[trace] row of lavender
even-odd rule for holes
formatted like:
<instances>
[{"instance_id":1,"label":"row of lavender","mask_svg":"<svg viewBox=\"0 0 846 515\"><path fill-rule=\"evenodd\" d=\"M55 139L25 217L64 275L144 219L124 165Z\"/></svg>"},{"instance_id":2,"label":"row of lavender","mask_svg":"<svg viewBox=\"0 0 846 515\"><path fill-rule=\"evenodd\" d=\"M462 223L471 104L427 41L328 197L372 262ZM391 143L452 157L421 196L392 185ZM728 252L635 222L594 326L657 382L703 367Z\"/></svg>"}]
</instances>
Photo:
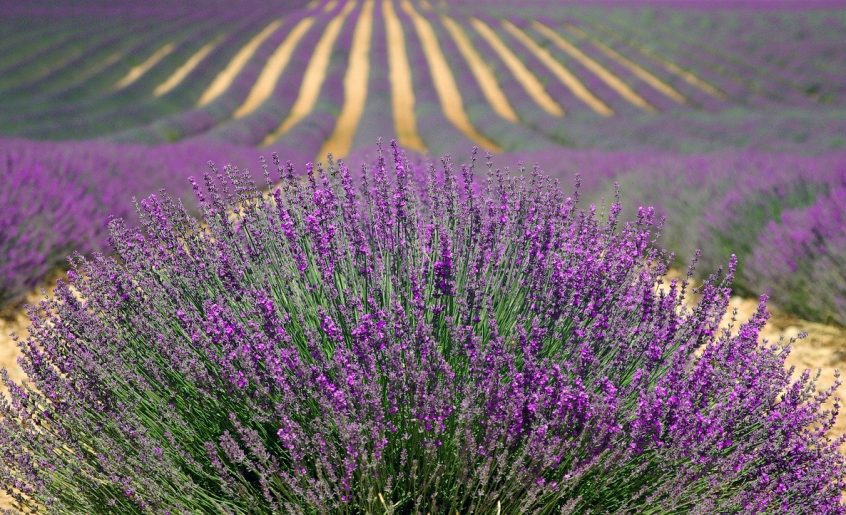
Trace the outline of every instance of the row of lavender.
<instances>
[{"instance_id":1,"label":"row of lavender","mask_svg":"<svg viewBox=\"0 0 846 515\"><path fill-rule=\"evenodd\" d=\"M596 9L573 4L561 10L563 19L580 28L584 34L597 38L613 48L636 48L668 58L719 86L726 92L767 92L757 100L769 98L798 105L807 105L809 100L830 100L842 96L844 86L838 71L846 64L841 48L846 19L840 2L794 2L791 10L789 3L766 0L758 2L606 2L612 8ZM451 2L464 12L500 12L504 16L548 16L556 11L557 3L536 1L522 2L518 9L510 2Z\"/></svg>"},{"instance_id":2,"label":"row of lavender","mask_svg":"<svg viewBox=\"0 0 846 515\"><path fill-rule=\"evenodd\" d=\"M566 182L579 173L591 199L610 198L617 183L633 209L640 205L653 205L670 220L662 232L662 243L676 253L680 262L686 262L700 249L705 269L716 267L732 254L739 255L739 264L735 288L738 293L753 296L767 291L778 308L812 320L846 324L846 181L846 154L841 152L809 156L742 151L683 156L653 152L545 151L517 155L525 163L536 163Z\"/></svg>"},{"instance_id":3,"label":"row of lavender","mask_svg":"<svg viewBox=\"0 0 846 515\"><path fill-rule=\"evenodd\" d=\"M846 191L846 155L839 153L811 157L744 152L683 156L650 152L563 151L559 149L515 154L528 165L536 163L567 184L579 173L587 195L596 199L610 194L613 181L621 184L628 208L653 204L672 221L664 228L663 243L685 261L701 248L706 269L724 261L733 252L740 256L736 289L751 296L768 290L777 306L807 318L846 324L846 227L843 208ZM105 222L108 214L135 219L129 203L133 195L142 196L163 187L178 194L188 190L187 176L203 170L208 159L239 164L255 163L260 151L241 147L210 147L203 140L155 147L93 143L36 143L23 140L3 140L2 175L8 187L2 190L0 229L0 299L11 300L36 285L76 250L85 253L106 248ZM308 162L310 153L283 149L282 156L298 164ZM374 154L364 151L358 154L358 162Z\"/></svg>"},{"instance_id":4,"label":"row of lavender","mask_svg":"<svg viewBox=\"0 0 846 515\"><path fill-rule=\"evenodd\" d=\"M136 220L131 200L164 188L176 195L183 195L191 190L186 178L203 170L208 162L244 164L255 162L256 150L197 141L154 147L96 142L72 143L35 142L27 140L0 140L0 176L4 185L0 190L0 304L12 300L36 286L47 276L58 268L64 267L70 254L108 250L106 225L110 216ZM287 150L284 155L296 162L303 162L307 157Z\"/></svg>"}]
</instances>

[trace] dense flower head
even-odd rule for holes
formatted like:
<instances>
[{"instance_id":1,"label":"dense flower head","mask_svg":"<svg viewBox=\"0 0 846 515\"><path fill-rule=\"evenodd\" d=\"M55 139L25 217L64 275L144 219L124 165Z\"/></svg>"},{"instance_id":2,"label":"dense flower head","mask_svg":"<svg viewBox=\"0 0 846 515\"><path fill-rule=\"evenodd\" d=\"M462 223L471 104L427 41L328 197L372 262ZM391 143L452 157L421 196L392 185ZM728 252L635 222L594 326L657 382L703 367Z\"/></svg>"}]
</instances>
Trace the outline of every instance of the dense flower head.
<instances>
[{"instance_id":1,"label":"dense flower head","mask_svg":"<svg viewBox=\"0 0 846 515\"><path fill-rule=\"evenodd\" d=\"M657 289L670 258L653 243L660 226L652 209L641 208L633 221L622 221L619 201L606 210L580 207L578 195L567 196L538 169L513 174L473 160L459 168L446 158L439 165L411 162L395 144L359 173L340 161L308 167L305 177L275 159L280 185L265 163L268 192L259 191L246 171L214 168L195 187L203 218L198 221L168 195L154 195L139 204L139 229L114 219L110 224L114 256L79 257L52 297L33 307L30 338L20 342L29 385L5 381L10 396L0 404L0 484L22 504L69 512L390 512L465 513L669 511L840 513L846 462L828 433L837 415L836 386L820 391L809 372L795 377L783 367L788 348L758 340L767 316L764 298L755 316L731 330L718 329L727 308L736 260L705 282L692 308L687 280Z\"/></svg>"}]
</instances>

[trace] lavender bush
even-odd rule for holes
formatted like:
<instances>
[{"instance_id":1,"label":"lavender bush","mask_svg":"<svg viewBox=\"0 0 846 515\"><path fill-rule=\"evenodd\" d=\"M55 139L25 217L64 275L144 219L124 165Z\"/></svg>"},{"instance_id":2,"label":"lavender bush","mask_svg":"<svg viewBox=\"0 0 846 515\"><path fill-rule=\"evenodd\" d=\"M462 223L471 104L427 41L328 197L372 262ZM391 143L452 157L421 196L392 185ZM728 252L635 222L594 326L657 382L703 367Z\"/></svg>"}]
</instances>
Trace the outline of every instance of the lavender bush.
<instances>
[{"instance_id":1,"label":"lavender bush","mask_svg":"<svg viewBox=\"0 0 846 515\"><path fill-rule=\"evenodd\" d=\"M90 220L97 220L100 215L97 208L99 199L86 193L84 186L74 181L71 173L54 173L39 163L29 163L24 167L17 168L17 173L4 175L4 188L0 196L3 201L0 212L0 301L8 300L28 290L50 273L65 256L78 249L84 252L92 249L84 244L89 241L100 241L105 231L104 224L92 224ZM14 201L22 198L26 201Z\"/></svg>"},{"instance_id":2,"label":"lavender bush","mask_svg":"<svg viewBox=\"0 0 846 515\"><path fill-rule=\"evenodd\" d=\"M76 258L74 269L48 299L31 309L33 325L21 362L32 384L5 383L11 396L0 403L0 484L25 507L77 513L132 512L322 513L329 512L508 513L686 511L841 513L846 463L828 433L837 411L822 408L837 385L820 393L807 371L794 380L783 365L788 350L758 339L767 315L763 300L755 316L732 332L717 330L728 301L735 262L703 284L700 303L685 309L686 281L656 291L668 258L653 244L654 212L643 207L634 221L622 222L618 201L604 214L579 208L578 196L567 197L540 171L514 176L489 166L486 179L476 182L477 165L414 167L394 145L391 168L382 155L357 178L342 162L308 168L306 180L295 176L291 165L278 166L282 185L265 194L257 191L248 173L231 167L205 176L205 189L195 184L204 219L196 221L175 199L157 194L140 203L140 229L116 219L109 224L115 257Z\"/></svg>"}]
</instances>

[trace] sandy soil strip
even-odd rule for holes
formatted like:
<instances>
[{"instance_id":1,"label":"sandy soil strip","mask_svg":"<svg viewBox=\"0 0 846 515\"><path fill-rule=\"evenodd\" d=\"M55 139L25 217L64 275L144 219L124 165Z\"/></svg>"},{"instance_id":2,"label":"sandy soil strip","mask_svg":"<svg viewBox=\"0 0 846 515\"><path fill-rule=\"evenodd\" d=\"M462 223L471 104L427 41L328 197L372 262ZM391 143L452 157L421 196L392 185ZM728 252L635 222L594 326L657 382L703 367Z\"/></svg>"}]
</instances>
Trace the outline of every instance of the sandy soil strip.
<instances>
[{"instance_id":1,"label":"sandy soil strip","mask_svg":"<svg viewBox=\"0 0 846 515\"><path fill-rule=\"evenodd\" d=\"M349 62L344 81L344 104L336 122L335 130L324 143L317 157L322 160L327 154L331 153L336 157L345 157L349 152L366 104L369 73L370 48L373 29L373 22L374 0L366 0L355 29L349 56Z\"/></svg>"},{"instance_id":2,"label":"sandy soil strip","mask_svg":"<svg viewBox=\"0 0 846 515\"><path fill-rule=\"evenodd\" d=\"M341 12L329 22L315 48L310 62L304 74L299 94L288 116L279 127L264 138L262 145L266 146L272 143L298 123L311 112L318 99L320 91L326 76L331 57L332 50L348 15L356 5L356 1L349 1L344 7Z\"/></svg>"},{"instance_id":3,"label":"sandy soil strip","mask_svg":"<svg viewBox=\"0 0 846 515\"><path fill-rule=\"evenodd\" d=\"M243 103L232 115L236 120L252 113L271 97L282 74L289 63L299 43L315 22L314 17L305 17L297 24L269 58L247 97Z\"/></svg>"},{"instance_id":4,"label":"sandy soil strip","mask_svg":"<svg viewBox=\"0 0 846 515\"><path fill-rule=\"evenodd\" d=\"M86 72L82 80L74 81L74 85L75 84L82 82L95 75L105 69L116 63L125 56L126 52L124 51L119 51L111 54L104 60Z\"/></svg>"},{"instance_id":5,"label":"sandy soil strip","mask_svg":"<svg viewBox=\"0 0 846 515\"><path fill-rule=\"evenodd\" d=\"M648 58L662 66L668 71L678 76L691 85L710 95L723 100L728 98L726 94L714 86L687 70L680 67L671 61L655 53L651 50L641 45L630 39L626 39L625 43L633 48L642 55ZM613 30L608 28L597 25L596 28L607 34L615 34Z\"/></svg>"},{"instance_id":6,"label":"sandy soil strip","mask_svg":"<svg viewBox=\"0 0 846 515\"><path fill-rule=\"evenodd\" d=\"M655 108L639 95L627 84L596 61L592 59L569 41L549 27L537 21L533 21L532 25L535 30L550 40L563 51L576 60L597 76L623 98L632 104L648 112L656 112Z\"/></svg>"},{"instance_id":7,"label":"sandy soil strip","mask_svg":"<svg viewBox=\"0 0 846 515\"><path fill-rule=\"evenodd\" d=\"M29 320L23 308L10 309L6 308L0 308L0 367L8 370L10 378L19 384L26 379L26 375L17 363L20 352L15 342L11 336L13 332L23 341L28 337ZM14 500L4 492L0 491L0 511L13 509ZM39 290L26 295L25 302L35 305L43 298ZM51 279L42 286L51 292L55 285L55 281ZM7 391L4 385L0 385L0 396L5 396ZM18 513L16 510L10 513Z\"/></svg>"},{"instance_id":8,"label":"sandy soil strip","mask_svg":"<svg viewBox=\"0 0 846 515\"><path fill-rule=\"evenodd\" d=\"M262 43L276 31L282 25L282 20L278 20L271 23L244 45L221 72L217 76L201 96L197 103L197 107L202 107L212 102L226 91Z\"/></svg>"},{"instance_id":9,"label":"sandy soil strip","mask_svg":"<svg viewBox=\"0 0 846 515\"><path fill-rule=\"evenodd\" d=\"M565 114L563 107L551 98L540 81L520 60L485 22L477 18L471 18L471 24L480 35L495 51L527 93L541 108L551 115L560 117Z\"/></svg>"},{"instance_id":10,"label":"sandy soil strip","mask_svg":"<svg viewBox=\"0 0 846 515\"><path fill-rule=\"evenodd\" d=\"M427 11L431 11L432 9L432 5L427 1L429 0L421 0L420 5L422 10Z\"/></svg>"},{"instance_id":11,"label":"sandy soil strip","mask_svg":"<svg viewBox=\"0 0 846 515\"><path fill-rule=\"evenodd\" d=\"M584 85L573 73L557 60L544 48L539 45L518 27L507 20L502 20L503 27L518 40L548 68L574 95L597 113L603 116L610 116L615 113L611 108L587 89Z\"/></svg>"},{"instance_id":12,"label":"sandy soil strip","mask_svg":"<svg viewBox=\"0 0 846 515\"><path fill-rule=\"evenodd\" d=\"M812 376L819 370L820 376L817 385L818 391L827 388L834 383L838 370L843 370L846 365L846 328L802 320L769 306L770 318L759 336L771 343L776 343L783 339L785 343L803 333L807 335L804 339L795 340L791 348L791 352L786 361L786 367L794 367L793 378L797 380L804 370L811 370ZM720 324L721 329L727 329L731 321L734 310L737 310L737 320L732 329L732 334L737 334L740 325L749 320L756 312L758 305L758 299L732 296L727 311ZM830 434L833 438L846 433L846 412L841 411ZM670 279L675 278L680 280L684 278L684 273L677 270L670 270L659 289L666 291ZM689 290L686 306L690 309L701 299L700 295ZM842 386L837 394L842 397L846 386ZM825 408L831 408L832 398L825 404ZM702 284L695 280L692 285L698 288ZM846 453L846 444L840 447L841 452Z\"/></svg>"},{"instance_id":13,"label":"sandy soil strip","mask_svg":"<svg viewBox=\"0 0 846 515\"><path fill-rule=\"evenodd\" d=\"M139 79L148 71L173 51L176 46L172 43L168 43L160 48L144 61L130 70L124 77L115 83L113 90L120 90L130 85Z\"/></svg>"},{"instance_id":14,"label":"sandy soil strip","mask_svg":"<svg viewBox=\"0 0 846 515\"><path fill-rule=\"evenodd\" d=\"M727 95L713 86L692 73L680 67L671 61L665 59L651 52L644 47L636 46L632 44L639 51L643 54L659 63L669 71L677 75L693 86L713 96L724 100L727 99Z\"/></svg>"},{"instance_id":15,"label":"sandy soil strip","mask_svg":"<svg viewBox=\"0 0 846 515\"><path fill-rule=\"evenodd\" d=\"M391 87L392 109L395 129L399 143L409 149L424 153L428 150L417 132L416 116L414 111L415 99L412 80L412 72L408 61L402 24L395 12L392 0L383 0L383 13L385 21L389 67L389 79Z\"/></svg>"},{"instance_id":16,"label":"sandy soil strip","mask_svg":"<svg viewBox=\"0 0 846 515\"><path fill-rule=\"evenodd\" d=\"M485 96L494 111L503 118L513 123L519 123L519 118L508 100L506 95L500 87L492 70L478 53L470 40L465 34L462 28L452 19L443 14L440 19L450 34L456 45L470 68Z\"/></svg>"},{"instance_id":17,"label":"sandy soil strip","mask_svg":"<svg viewBox=\"0 0 846 515\"><path fill-rule=\"evenodd\" d=\"M8 316L0 317L0 368L7 368L12 378L17 381L24 379L25 375L18 365L17 360L20 353L16 344L9 334L14 333L21 338L26 338L29 325L29 321L22 309ZM5 387L0 384L0 396L5 392Z\"/></svg>"},{"instance_id":18,"label":"sandy soil strip","mask_svg":"<svg viewBox=\"0 0 846 515\"><path fill-rule=\"evenodd\" d=\"M633 73L633 74L653 88L679 104L687 104L690 102L683 95L644 68L607 46L599 40L589 35L580 29L570 24L564 24L566 28L576 35L586 39L608 57Z\"/></svg>"},{"instance_id":19,"label":"sandy soil strip","mask_svg":"<svg viewBox=\"0 0 846 515\"><path fill-rule=\"evenodd\" d=\"M208 55L220 42L222 38L217 38L216 40L208 43L193 55L181 66L165 81L155 88L154 92L154 96L159 97L169 92L181 83Z\"/></svg>"},{"instance_id":20,"label":"sandy soil strip","mask_svg":"<svg viewBox=\"0 0 846 515\"><path fill-rule=\"evenodd\" d=\"M461 94L448 63L439 45L436 34L428 21L415 10L409 0L402 0L402 7L411 18L419 36L431 73L435 88L438 94L442 109L446 118L471 140L482 148L495 152L501 152L502 148L482 134L473 125L464 108Z\"/></svg>"},{"instance_id":21,"label":"sandy soil strip","mask_svg":"<svg viewBox=\"0 0 846 515\"><path fill-rule=\"evenodd\" d=\"M336 6L337 4L337 0L329 0L324 7L323 12L327 13L331 12Z\"/></svg>"}]
</instances>

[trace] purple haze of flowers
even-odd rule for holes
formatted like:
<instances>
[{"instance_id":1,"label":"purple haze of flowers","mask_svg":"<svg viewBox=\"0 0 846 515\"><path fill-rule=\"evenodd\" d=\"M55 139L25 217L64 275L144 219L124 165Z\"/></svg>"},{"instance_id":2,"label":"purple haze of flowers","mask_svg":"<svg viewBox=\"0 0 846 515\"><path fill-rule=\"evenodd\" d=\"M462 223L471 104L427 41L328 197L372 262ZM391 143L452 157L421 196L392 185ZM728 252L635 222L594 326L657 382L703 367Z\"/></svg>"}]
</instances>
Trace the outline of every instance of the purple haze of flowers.
<instances>
[{"instance_id":1,"label":"purple haze of flowers","mask_svg":"<svg viewBox=\"0 0 846 515\"><path fill-rule=\"evenodd\" d=\"M832 186L830 190L809 207L784 211L780 218L769 222L760 237L747 267L746 274L752 284L768 288L778 297L786 310L811 319L836 322L846 326L846 267L843 262L846 255L846 172L839 183Z\"/></svg>"},{"instance_id":2,"label":"purple haze of flowers","mask_svg":"<svg viewBox=\"0 0 846 515\"><path fill-rule=\"evenodd\" d=\"M174 199L157 194L140 203L140 229L115 219L109 224L116 257L79 258L52 298L33 308L31 338L20 343L30 386L4 380L10 397L0 403L0 485L25 506L80 513L115 512L399 512L465 513L672 511L841 513L846 461L827 434L838 412L823 407L838 385L819 393L808 372L792 380L781 345L761 344L758 335L768 316L764 305L733 333L717 331L729 299L736 261L704 283L697 306L685 309L686 280L659 294L655 287L667 265L667 256L653 244L654 210L642 207L633 221L623 222L619 202L606 213L583 209L538 170L515 177L489 166L487 175L472 162L456 171L448 158L439 166L416 167L395 148L356 179L342 162L311 168L304 180L278 162L281 185L267 196L255 188L249 173L232 168L210 173L196 190L204 219L196 221Z\"/></svg>"},{"instance_id":3,"label":"purple haze of flowers","mask_svg":"<svg viewBox=\"0 0 846 515\"><path fill-rule=\"evenodd\" d=\"M208 146L200 141L153 147L114 144L105 142L80 142L54 143L7 139L0 141L0 175L5 185L0 191L0 302L8 301L33 288L48 274L64 263L68 254L74 251L85 253L106 249L108 233L104 218L111 215L135 220L132 202L133 195L144 196L163 187L176 194L188 193L186 177L205 166L203 156L208 156ZM216 156L240 159L249 154L252 160L255 151L217 144Z\"/></svg>"},{"instance_id":4,"label":"purple haze of flowers","mask_svg":"<svg viewBox=\"0 0 846 515\"><path fill-rule=\"evenodd\" d=\"M85 242L103 240L106 225L90 223L102 216L97 209L100 199L86 191L84 186L74 181L68 170L49 170L39 163L32 163L24 167L16 167L16 173L4 173L4 186L0 195L0 286L0 300L5 300L15 294L34 286L34 282L51 272L60 260L80 246L86 252Z\"/></svg>"}]
</instances>

